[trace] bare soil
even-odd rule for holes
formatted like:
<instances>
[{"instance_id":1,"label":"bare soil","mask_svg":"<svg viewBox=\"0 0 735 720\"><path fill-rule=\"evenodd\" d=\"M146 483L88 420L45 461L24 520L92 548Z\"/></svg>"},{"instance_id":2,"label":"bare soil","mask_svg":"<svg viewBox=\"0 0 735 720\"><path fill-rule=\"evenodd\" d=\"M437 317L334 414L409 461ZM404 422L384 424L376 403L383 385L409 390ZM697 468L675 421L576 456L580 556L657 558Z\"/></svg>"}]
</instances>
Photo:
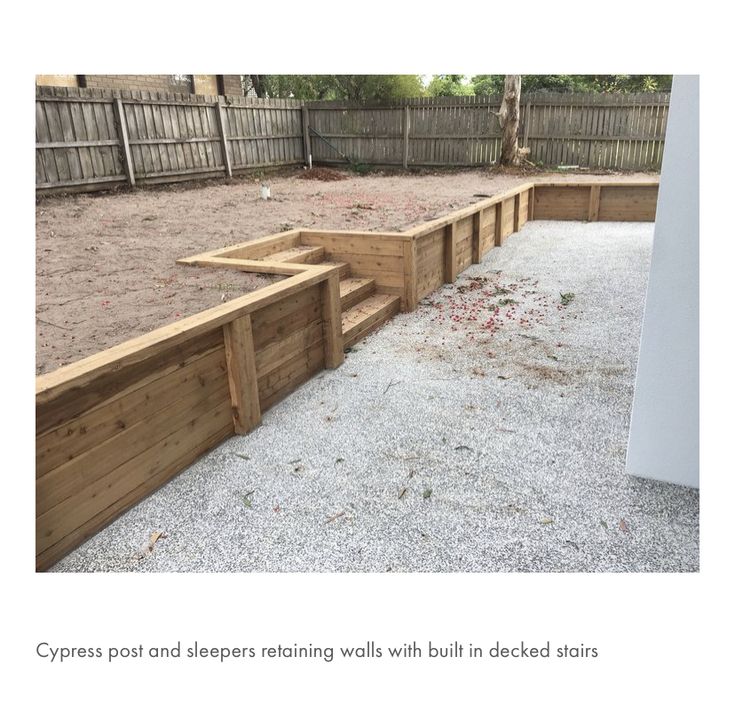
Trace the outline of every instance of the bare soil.
<instances>
[{"instance_id":1,"label":"bare soil","mask_svg":"<svg viewBox=\"0 0 735 720\"><path fill-rule=\"evenodd\" d=\"M40 198L37 203L36 373L44 373L273 282L274 277L176 265L176 259L296 227L399 231L478 201L519 183L518 175L484 171L354 174L294 171L266 176L272 199L260 200L259 179L241 179L230 182L189 183L130 191ZM536 175L568 179L588 179L594 174ZM630 178L652 177L637 173Z\"/></svg>"}]
</instances>

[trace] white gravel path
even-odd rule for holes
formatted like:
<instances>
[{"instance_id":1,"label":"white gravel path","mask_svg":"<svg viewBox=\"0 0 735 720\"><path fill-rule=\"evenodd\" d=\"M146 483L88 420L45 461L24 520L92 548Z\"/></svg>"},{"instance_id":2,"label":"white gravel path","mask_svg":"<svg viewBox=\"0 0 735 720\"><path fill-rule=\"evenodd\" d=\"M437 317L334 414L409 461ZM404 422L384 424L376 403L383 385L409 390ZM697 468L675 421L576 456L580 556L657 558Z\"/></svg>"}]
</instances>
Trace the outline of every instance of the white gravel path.
<instances>
[{"instance_id":1,"label":"white gravel path","mask_svg":"<svg viewBox=\"0 0 735 720\"><path fill-rule=\"evenodd\" d=\"M416 313L399 316L357 346L338 370L323 372L264 415L262 428L223 444L56 565L55 571L698 571L698 492L629 476L623 470L653 224L532 222L462 275L456 287L446 287L425 300ZM141 560L139 551L154 530L167 533ZM561 293L575 294L566 306L561 303Z\"/></svg>"}]
</instances>

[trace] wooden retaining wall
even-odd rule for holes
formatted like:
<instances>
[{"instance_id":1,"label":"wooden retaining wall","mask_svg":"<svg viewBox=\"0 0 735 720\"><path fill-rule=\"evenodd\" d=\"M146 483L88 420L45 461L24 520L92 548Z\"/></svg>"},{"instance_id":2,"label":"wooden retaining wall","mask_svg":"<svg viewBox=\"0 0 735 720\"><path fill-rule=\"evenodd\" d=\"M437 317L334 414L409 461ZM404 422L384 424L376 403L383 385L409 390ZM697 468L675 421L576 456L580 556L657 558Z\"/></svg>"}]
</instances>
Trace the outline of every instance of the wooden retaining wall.
<instances>
[{"instance_id":1,"label":"wooden retaining wall","mask_svg":"<svg viewBox=\"0 0 735 720\"><path fill-rule=\"evenodd\" d=\"M178 322L38 378L36 400L37 421L36 434L37 568L46 568L231 434L247 432L260 423L260 414L324 367L336 367L343 359L339 310L338 277L335 271L306 265L299 275Z\"/></svg>"},{"instance_id":2,"label":"wooden retaining wall","mask_svg":"<svg viewBox=\"0 0 735 720\"><path fill-rule=\"evenodd\" d=\"M500 105L500 97L420 98L385 104L303 102L290 99L270 99L52 87L38 87L36 99L36 189L42 193L63 190L96 190L122 184L133 185L232 176L252 169L307 164L310 156L315 163L357 163L417 167L489 165L497 160L500 150L500 131L496 115ZM660 169L670 97L666 94L578 94L533 93L522 96L520 142L530 149L530 161L546 166L569 165L629 170Z\"/></svg>"},{"instance_id":3,"label":"wooden retaining wall","mask_svg":"<svg viewBox=\"0 0 735 720\"><path fill-rule=\"evenodd\" d=\"M401 297L401 310L412 311L422 298L449 282L531 220L652 221L655 217L658 182L610 182L584 183L524 183L508 191L398 234L297 229L182 259L182 263L291 276L272 285L127 342L37 378L36 405L36 505L37 569L45 569L230 435L247 433L259 424L262 413L322 369L337 367L344 358L339 287L340 266L348 262L352 276L375 278L378 291ZM279 261L279 254L305 257L302 262ZM308 265L315 249L328 253Z\"/></svg>"}]
</instances>

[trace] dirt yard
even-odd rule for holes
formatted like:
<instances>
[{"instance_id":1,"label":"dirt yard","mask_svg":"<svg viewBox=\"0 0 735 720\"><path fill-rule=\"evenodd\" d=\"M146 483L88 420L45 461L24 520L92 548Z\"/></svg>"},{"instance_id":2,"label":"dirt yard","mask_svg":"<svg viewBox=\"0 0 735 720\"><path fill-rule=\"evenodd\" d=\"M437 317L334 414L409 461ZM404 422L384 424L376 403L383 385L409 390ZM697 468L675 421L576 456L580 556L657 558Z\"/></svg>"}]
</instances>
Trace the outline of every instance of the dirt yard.
<instances>
[{"instance_id":1,"label":"dirt yard","mask_svg":"<svg viewBox=\"0 0 735 720\"><path fill-rule=\"evenodd\" d=\"M522 177L481 171L393 174L347 175L332 181L303 177L303 170L268 176L272 200L260 200L259 181L251 178L233 181L174 185L132 191L40 198L37 203L37 267L36 302L37 334L36 373L44 373L272 282L275 277L175 265L177 258L298 227L400 231L471 203L523 181ZM533 178L562 177L558 174ZM566 174L564 180L580 177ZM647 177L639 173L628 178Z\"/></svg>"}]
</instances>

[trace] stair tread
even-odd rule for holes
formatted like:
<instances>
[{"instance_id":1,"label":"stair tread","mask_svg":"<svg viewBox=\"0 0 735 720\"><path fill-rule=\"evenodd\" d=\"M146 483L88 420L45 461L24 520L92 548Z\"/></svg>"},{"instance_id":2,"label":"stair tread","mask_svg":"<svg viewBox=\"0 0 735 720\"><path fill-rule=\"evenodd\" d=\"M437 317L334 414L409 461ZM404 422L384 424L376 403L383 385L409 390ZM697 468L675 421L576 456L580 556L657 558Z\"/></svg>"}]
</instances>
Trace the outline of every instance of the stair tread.
<instances>
[{"instance_id":1,"label":"stair tread","mask_svg":"<svg viewBox=\"0 0 735 720\"><path fill-rule=\"evenodd\" d=\"M347 347L381 325L400 309L400 297L386 294L376 294L359 303L342 313L342 332Z\"/></svg>"},{"instance_id":2,"label":"stair tread","mask_svg":"<svg viewBox=\"0 0 735 720\"><path fill-rule=\"evenodd\" d=\"M306 258L323 256L323 248L318 246L311 246L304 245L273 253L260 259L271 262L292 262L297 261L302 258Z\"/></svg>"},{"instance_id":3,"label":"stair tread","mask_svg":"<svg viewBox=\"0 0 735 720\"><path fill-rule=\"evenodd\" d=\"M351 293L370 285L374 284L374 280L370 278L357 278L352 277L340 281L340 297L343 298Z\"/></svg>"}]
</instances>

